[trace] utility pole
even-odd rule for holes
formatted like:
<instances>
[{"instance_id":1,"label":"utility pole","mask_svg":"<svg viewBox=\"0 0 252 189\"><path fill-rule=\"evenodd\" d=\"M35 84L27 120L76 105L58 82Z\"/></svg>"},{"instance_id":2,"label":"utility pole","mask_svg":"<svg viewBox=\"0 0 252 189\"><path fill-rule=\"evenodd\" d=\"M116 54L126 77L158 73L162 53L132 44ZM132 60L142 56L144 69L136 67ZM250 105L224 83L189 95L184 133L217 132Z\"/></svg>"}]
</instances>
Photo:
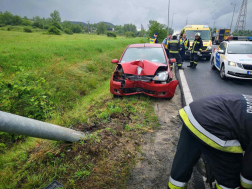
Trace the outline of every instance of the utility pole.
<instances>
[{"instance_id":1,"label":"utility pole","mask_svg":"<svg viewBox=\"0 0 252 189\"><path fill-rule=\"evenodd\" d=\"M230 28L230 32L231 34L233 20L235 10L236 4L231 3L231 5L234 5L234 7L232 19Z\"/></svg>"},{"instance_id":2,"label":"utility pole","mask_svg":"<svg viewBox=\"0 0 252 189\"><path fill-rule=\"evenodd\" d=\"M172 30L173 20L174 14L178 14L177 13L173 13L172 20L171 28Z\"/></svg>"},{"instance_id":3,"label":"utility pole","mask_svg":"<svg viewBox=\"0 0 252 189\"><path fill-rule=\"evenodd\" d=\"M188 16L186 20L186 25L188 25Z\"/></svg>"},{"instance_id":4,"label":"utility pole","mask_svg":"<svg viewBox=\"0 0 252 189\"><path fill-rule=\"evenodd\" d=\"M170 0L168 0L168 24L167 33L167 37L169 34L169 14L170 4Z\"/></svg>"},{"instance_id":5,"label":"utility pole","mask_svg":"<svg viewBox=\"0 0 252 189\"><path fill-rule=\"evenodd\" d=\"M213 31L215 27L215 23L216 19L214 19L213 29Z\"/></svg>"},{"instance_id":6,"label":"utility pole","mask_svg":"<svg viewBox=\"0 0 252 189\"><path fill-rule=\"evenodd\" d=\"M243 0L240 10L236 25L235 30L235 31L239 31L240 30L244 31L246 27L246 22L247 6L247 0Z\"/></svg>"},{"instance_id":7,"label":"utility pole","mask_svg":"<svg viewBox=\"0 0 252 189\"><path fill-rule=\"evenodd\" d=\"M90 32L89 29L89 22L91 21L87 21L88 23L88 34Z\"/></svg>"}]
</instances>

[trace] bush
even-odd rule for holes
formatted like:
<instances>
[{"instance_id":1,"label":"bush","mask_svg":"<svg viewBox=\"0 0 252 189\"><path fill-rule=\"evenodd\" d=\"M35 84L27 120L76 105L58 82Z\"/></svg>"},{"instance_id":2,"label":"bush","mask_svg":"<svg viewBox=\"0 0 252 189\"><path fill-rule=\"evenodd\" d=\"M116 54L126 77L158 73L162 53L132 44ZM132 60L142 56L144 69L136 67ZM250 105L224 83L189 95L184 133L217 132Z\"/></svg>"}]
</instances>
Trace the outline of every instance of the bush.
<instances>
[{"instance_id":1,"label":"bush","mask_svg":"<svg viewBox=\"0 0 252 189\"><path fill-rule=\"evenodd\" d=\"M117 37L117 35L113 32L107 32L107 36L110 37Z\"/></svg>"},{"instance_id":2,"label":"bush","mask_svg":"<svg viewBox=\"0 0 252 189\"><path fill-rule=\"evenodd\" d=\"M60 30L62 29L60 24L58 22L54 22L50 25L53 26L54 26Z\"/></svg>"},{"instance_id":3,"label":"bush","mask_svg":"<svg viewBox=\"0 0 252 189\"><path fill-rule=\"evenodd\" d=\"M45 24L44 29L48 29L49 27L50 26L46 25Z\"/></svg>"},{"instance_id":4,"label":"bush","mask_svg":"<svg viewBox=\"0 0 252 189\"><path fill-rule=\"evenodd\" d=\"M4 27L6 25L4 23L0 23L0 27Z\"/></svg>"},{"instance_id":5,"label":"bush","mask_svg":"<svg viewBox=\"0 0 252 189\"><path fill-rule=\"evenodd\" d=\"M67 28L63 31L67 34L72 35L73 33L71 29Z\"/></svg>"},{"instance_id":6,"label":"bush","mask_svg":"<svg viewBox=\"0 0 252 189\"><path fill-rule=\"evenodd\" d=\"M11 28L9 27L8 26L7 31L11 31Z\"/></svg>"},{"instance_id":7,"label":"bush","mask_svg":"<svg viewBox=\"0 0 252 189\"><path fill-rule=\"evenodd\" d=\"M34 22L32 25L33 28L37 28L35 27L42 29L43 29L43 24L40 22Z\"/></svg>"},{"instance_id":8,"label":"bush","mask_svg":"<svg viewBox=\"0 0 252 189\"><path fill-rule=\"evenodd\" d=\"M128 32L125 33L125 36L128 37L135 37L135 34L133 33L128 31Z\"/></svg>"},{"instance_id":9,"label":"bush","mask_svg":"<svg viewBox=\"0 0 252 189\"><path fill-rule=\"evenodd\" d=\"M61 34L60 30L56 27L54 26L50 26L48 30L48 34L61 35Z\"/></svg>"},{"instance_id":10,"label":"bush","mask_svg":"<svg viewBox=\"0 0 252 189\"><path fill-rule=\"evenodd\" d=\"M30 28L24 27L23 31L24 29L24 33L25 32L31 33L32 31Z\"/></svg>"}]
</instances>

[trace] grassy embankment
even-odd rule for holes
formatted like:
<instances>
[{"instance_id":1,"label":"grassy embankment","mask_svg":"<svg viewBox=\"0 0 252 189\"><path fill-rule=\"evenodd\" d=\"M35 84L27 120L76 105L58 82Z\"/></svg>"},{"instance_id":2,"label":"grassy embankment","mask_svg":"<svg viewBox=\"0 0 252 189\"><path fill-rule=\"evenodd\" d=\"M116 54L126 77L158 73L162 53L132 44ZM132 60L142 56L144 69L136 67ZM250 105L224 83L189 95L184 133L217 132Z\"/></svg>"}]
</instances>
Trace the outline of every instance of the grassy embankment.
<instances>
[{"instance_id":1,"label":"grassy embankment","mask_svg":"<svg viewBox=\"0 0 252 189\"><path fill-rule=\"evenodd\" d=\"M5 144L0 153L0 188L44 188L53 178L64 184L64 188L125 188L125 182L130 169L134 163L137 151L141 152L139 133L152 131L159 124L154 113L153 104L155 100L144 96L136 96L119 99L113 99L109 91L109 79L115 67L110 61L114 58L119 58L125 47L129 44L139 42L141 38L129 38L119 37L115 39L102 36L82 34L69 36L69 35L56 36L10 31L0 31L0 88L0 110L15 113L29 117L35 118L90 133L84 140L73 144L30 138L19 140L13 145L9 145L13 139L1 141L7 137L0 133L0 143Z\"/></svg>"}]
</instances>

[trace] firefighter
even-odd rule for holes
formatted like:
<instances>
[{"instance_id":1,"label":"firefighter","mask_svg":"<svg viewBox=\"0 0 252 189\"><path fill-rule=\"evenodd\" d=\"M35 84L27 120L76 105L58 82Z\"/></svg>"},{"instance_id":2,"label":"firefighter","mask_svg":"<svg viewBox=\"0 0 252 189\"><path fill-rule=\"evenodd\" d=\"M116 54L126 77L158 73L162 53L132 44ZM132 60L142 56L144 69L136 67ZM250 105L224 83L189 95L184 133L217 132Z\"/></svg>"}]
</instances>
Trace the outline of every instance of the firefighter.
<instances>
[{"instance_id":1,"label":"firefighter","mask_svg":"<svg viewBox=\"0 0 252 189\"><path fill-rule=\"evenodd\" d=\"M169 58L175 58L177 63L178 68L181 69L182 69L181 57L179 53L180 47L179 41L177 39L177 35L173 35L172 38L168 44ZM171 64L170 66L172 70L173 66L173 65Z\"/></svg>"},{"instance_id":2,"label":"firefighter","mask_svg":"<svg viewBox=\"0 0 252 189\"><path fill-rule=\"evenodd\" d=\"M189 49L190 42L188 38L187 40L187 37L185 33L184 33L182 38L180 38L180 53L182 60L182 64L184 62L185 56L185 51Z\"/></svg>"},{"instance_id":3,"label":"firefighter","mask_svg":"<svg viewBox=\"0 0 252 189\"><path fill-rule=\"evenodd\" d=\"M156 33L154 33L154 36L149 39L149 42L152 43L158 43L157 36L159 35Z\"/></svg>"},{"instance_id":4,"label":"firefighter","mask_svg":"<svg viewBox=\"0 0 252 189\"><path fill-rule=\"evenodd\" d=\"M189 50L191 50L190 65L187 67L196 68L197 64L198 64L199 56L202 53L200 52L205 52L201 49L203 48L203 44L202 40L200 36L200 33L196 33L195 35L195 39L193 43L192 48Z\"/></svg>"},{"instance_id":5,"label":"firefighter","mask_svg":"<svg viewBox=\"0 0 252 189\"><path fill-rule=\"evenodd\" d=\"M183 123L179 141L173 163L168 185L168 189L184 189L187 187L187 183L190 179L193 171L193 168L200 158L202 153L205 157L216 181L216 189L230 189L239 188L252 189L252 95L217 95L198 100L191 103L179 111L179 115Z\"/></svg>"},{"instance_id":6,"label":"firefighter","mask_svg":"<svg viewBox=\"0 0 252 189\"><path fill-rule=\"evenodd\" d=\"M168 44L172 37L172 34L170 34L167 36L168 37L164 39L162 43L164 45L168 59L169 57Z\"/></svg>"}]
</instances>

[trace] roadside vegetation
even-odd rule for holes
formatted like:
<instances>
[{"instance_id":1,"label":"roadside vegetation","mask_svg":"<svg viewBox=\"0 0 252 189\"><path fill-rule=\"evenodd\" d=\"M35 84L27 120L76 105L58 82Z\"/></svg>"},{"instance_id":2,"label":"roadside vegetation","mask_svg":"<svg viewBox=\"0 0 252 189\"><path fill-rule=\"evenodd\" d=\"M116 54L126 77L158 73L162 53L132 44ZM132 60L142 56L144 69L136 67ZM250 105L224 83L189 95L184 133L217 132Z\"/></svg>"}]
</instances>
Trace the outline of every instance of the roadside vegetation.
<instances>
[{"instance_id":1,"label":"roadside vegetation","mask_svg":"<svg viewBox=\"0 0 252 189\"><path fill-rule=\"evenodd\" d=\"M109 79L116 65L110 63L113 58L120 58L123 51L128 44L141 42L143 38L127 38L123 37L109 38L103 35L90 35L86 34L70 35L43 35L39 32L26 33L22 31L0 31L0 74L1 78L0 85L0 110L41 120L82 131L87 133L86 138L79 142L72 144L12 135L0 132L0 176L0 188L43 188L54 179L64 184L64 188L125 188L128 174L130 169L134 164L137 153L141 153L141 140L140 133L151 132L158 127L158 121L155 115L153 107L155 99L144 96L136 96L114 99L109 91Z\"/></svg>"}]
</instances>

